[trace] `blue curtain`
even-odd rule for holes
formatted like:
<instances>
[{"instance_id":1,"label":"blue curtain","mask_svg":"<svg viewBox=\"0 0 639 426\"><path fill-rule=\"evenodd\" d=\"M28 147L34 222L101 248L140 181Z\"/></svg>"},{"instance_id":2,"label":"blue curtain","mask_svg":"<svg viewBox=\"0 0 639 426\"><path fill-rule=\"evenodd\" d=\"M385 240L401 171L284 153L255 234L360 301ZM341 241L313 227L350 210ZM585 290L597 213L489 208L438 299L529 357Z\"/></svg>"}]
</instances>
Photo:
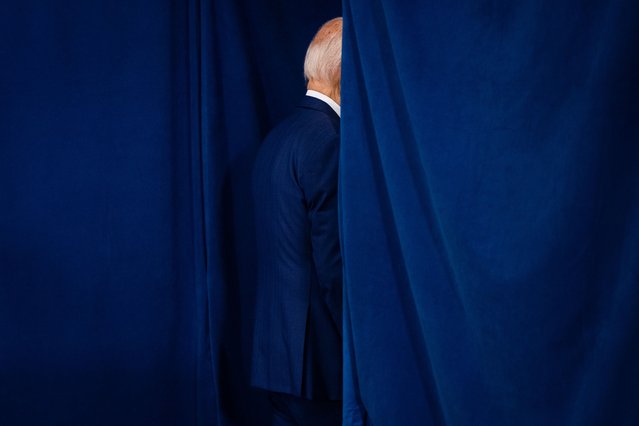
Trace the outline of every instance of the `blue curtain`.
<instances>
[{"instance_id":1,"label":"blue curtain","mask_svg":"<svg viewBox=\"0 0 639 426\"><path fill-rule=\"evenodd\" d=\"M433 2L368 0L344 0L345 25L342 94L342 150L340 160L340 217L345 275L345 425L639 425L639 77L639 5L633 0L591 1L549 1L545 0Z\"/></svg>"},{"instance_id":2,"label":"blue curtain","mask_svg":"<svg viewBox=\"0 0 639 426\"><path fill-rule=\"evenodd\" d=\"M260 424L268 415L262 395L248 388L247 367L250 344L254 251L251 207L247 189L252 157L263 135L294 106L303 93L302 63L306 45L322 22L340 14L339 1L207 1L131 0L50 2L27 0L0 4L0 284L0 425L219 425Z\"/></svg>"},{"instance_id":3,"label":"blue curtain","mask_svg":"<svg viewBox=\"0 0 639 426\"><path fill-rule=\"evenodd\" d=\"M188 49L188 9L163 0L151 7L143 1L52 2L20 1L0 5L0 270L0 425L62 424L195 424L198 371L207 366L199 323L203 315L194 263L198 258L198 231L192 206L190 124L188 69L185 54Z\"/></svg>"}]
</instances>

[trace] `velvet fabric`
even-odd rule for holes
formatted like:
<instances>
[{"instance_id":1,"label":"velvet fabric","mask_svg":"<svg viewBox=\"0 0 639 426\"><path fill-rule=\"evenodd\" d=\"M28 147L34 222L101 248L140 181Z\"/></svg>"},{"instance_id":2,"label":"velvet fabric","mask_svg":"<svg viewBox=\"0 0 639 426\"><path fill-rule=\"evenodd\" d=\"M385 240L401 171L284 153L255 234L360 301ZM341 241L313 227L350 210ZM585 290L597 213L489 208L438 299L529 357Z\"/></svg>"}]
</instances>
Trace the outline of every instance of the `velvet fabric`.
<instances>
[{"instance_id":1,"label":"velvet fabric","mask_svg":"<svg viewBox=\"0 0 639 426\"><path fill-rule=\"evenodd\" d=\"M345 0L340 175L340 211L344 269L345 425L637 425L639 421L639 71L639 5L633 0L591 1L549 1L545 0L432 2L376 0Z\"/></svg>"}]
</instances>

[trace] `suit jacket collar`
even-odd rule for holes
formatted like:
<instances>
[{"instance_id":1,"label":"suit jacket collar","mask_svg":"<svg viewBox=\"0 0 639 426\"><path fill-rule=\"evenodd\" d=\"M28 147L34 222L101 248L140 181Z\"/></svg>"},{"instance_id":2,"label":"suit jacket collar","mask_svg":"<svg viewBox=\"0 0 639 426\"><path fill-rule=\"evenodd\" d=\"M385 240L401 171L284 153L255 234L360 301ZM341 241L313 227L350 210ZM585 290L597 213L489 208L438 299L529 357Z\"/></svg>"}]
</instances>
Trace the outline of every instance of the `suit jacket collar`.
<instances>
[{"instance_id":1,"label":"suit jacket collar","mask_svg":"<svg viewBox=\"0 0 639 426\"><path fill-rule=\"evenodd\" d=\"M328 104L321 100L310 96L305 96L299 103L297 107L319 111L324 113L328 115L332 122L339 128L340 122L340 118L334 110Z\"/></svg>"}]
</instances>

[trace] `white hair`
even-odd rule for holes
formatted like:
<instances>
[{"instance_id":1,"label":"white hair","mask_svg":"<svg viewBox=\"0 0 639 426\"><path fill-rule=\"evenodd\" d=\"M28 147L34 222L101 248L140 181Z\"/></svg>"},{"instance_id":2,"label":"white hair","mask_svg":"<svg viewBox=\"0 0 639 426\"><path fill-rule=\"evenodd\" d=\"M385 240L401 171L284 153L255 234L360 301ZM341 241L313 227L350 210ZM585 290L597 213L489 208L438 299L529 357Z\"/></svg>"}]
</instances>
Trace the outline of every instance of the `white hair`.
<instances>
[{"instance_id":1,"label":"white hair","mask_svg":"<svg viewBox=\"0 0 639 426\"><path fill-rule=\"evenodd\" d=\"M341 78L342 36L342 18L338 17L326 22L319 30L311 42L306 53L304 65L304 75L307 81L317 81L334 86L339 85Z\"/></svg>"}]
</instances>

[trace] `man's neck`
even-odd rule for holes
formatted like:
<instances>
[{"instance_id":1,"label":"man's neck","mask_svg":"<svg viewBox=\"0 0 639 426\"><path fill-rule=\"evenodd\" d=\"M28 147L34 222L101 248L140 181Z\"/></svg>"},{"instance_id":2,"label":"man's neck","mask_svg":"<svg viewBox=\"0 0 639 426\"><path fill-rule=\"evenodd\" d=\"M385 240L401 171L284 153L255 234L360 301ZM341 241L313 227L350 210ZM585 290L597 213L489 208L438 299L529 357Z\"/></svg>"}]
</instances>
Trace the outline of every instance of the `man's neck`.
<instances>
[{"instance_id":1,"label":"man's neck","mask_svg":"<svg viewBox=\"0 0 639 426\"><path fill-rule=\"evenodd\" d=\"M306 89L311 90L318 92L327 96L339 105L340 105L340 94L339 87L334 87L327 85L314 81L309 81Z\"/></svg>"},{"instance_id":2,"label":"man's neck","mask_svg":"<svg viewBox=\"0 0 639 426\"><path fill-rule=\"evenodd\" d=\"M316 98L327 104L340 118L341 116L341 110L340 105L336 103L333 99L326 95L320 92L315 91L311 89L307 89L306 95L312 97Z\"/></svg>"}]
</instances>

